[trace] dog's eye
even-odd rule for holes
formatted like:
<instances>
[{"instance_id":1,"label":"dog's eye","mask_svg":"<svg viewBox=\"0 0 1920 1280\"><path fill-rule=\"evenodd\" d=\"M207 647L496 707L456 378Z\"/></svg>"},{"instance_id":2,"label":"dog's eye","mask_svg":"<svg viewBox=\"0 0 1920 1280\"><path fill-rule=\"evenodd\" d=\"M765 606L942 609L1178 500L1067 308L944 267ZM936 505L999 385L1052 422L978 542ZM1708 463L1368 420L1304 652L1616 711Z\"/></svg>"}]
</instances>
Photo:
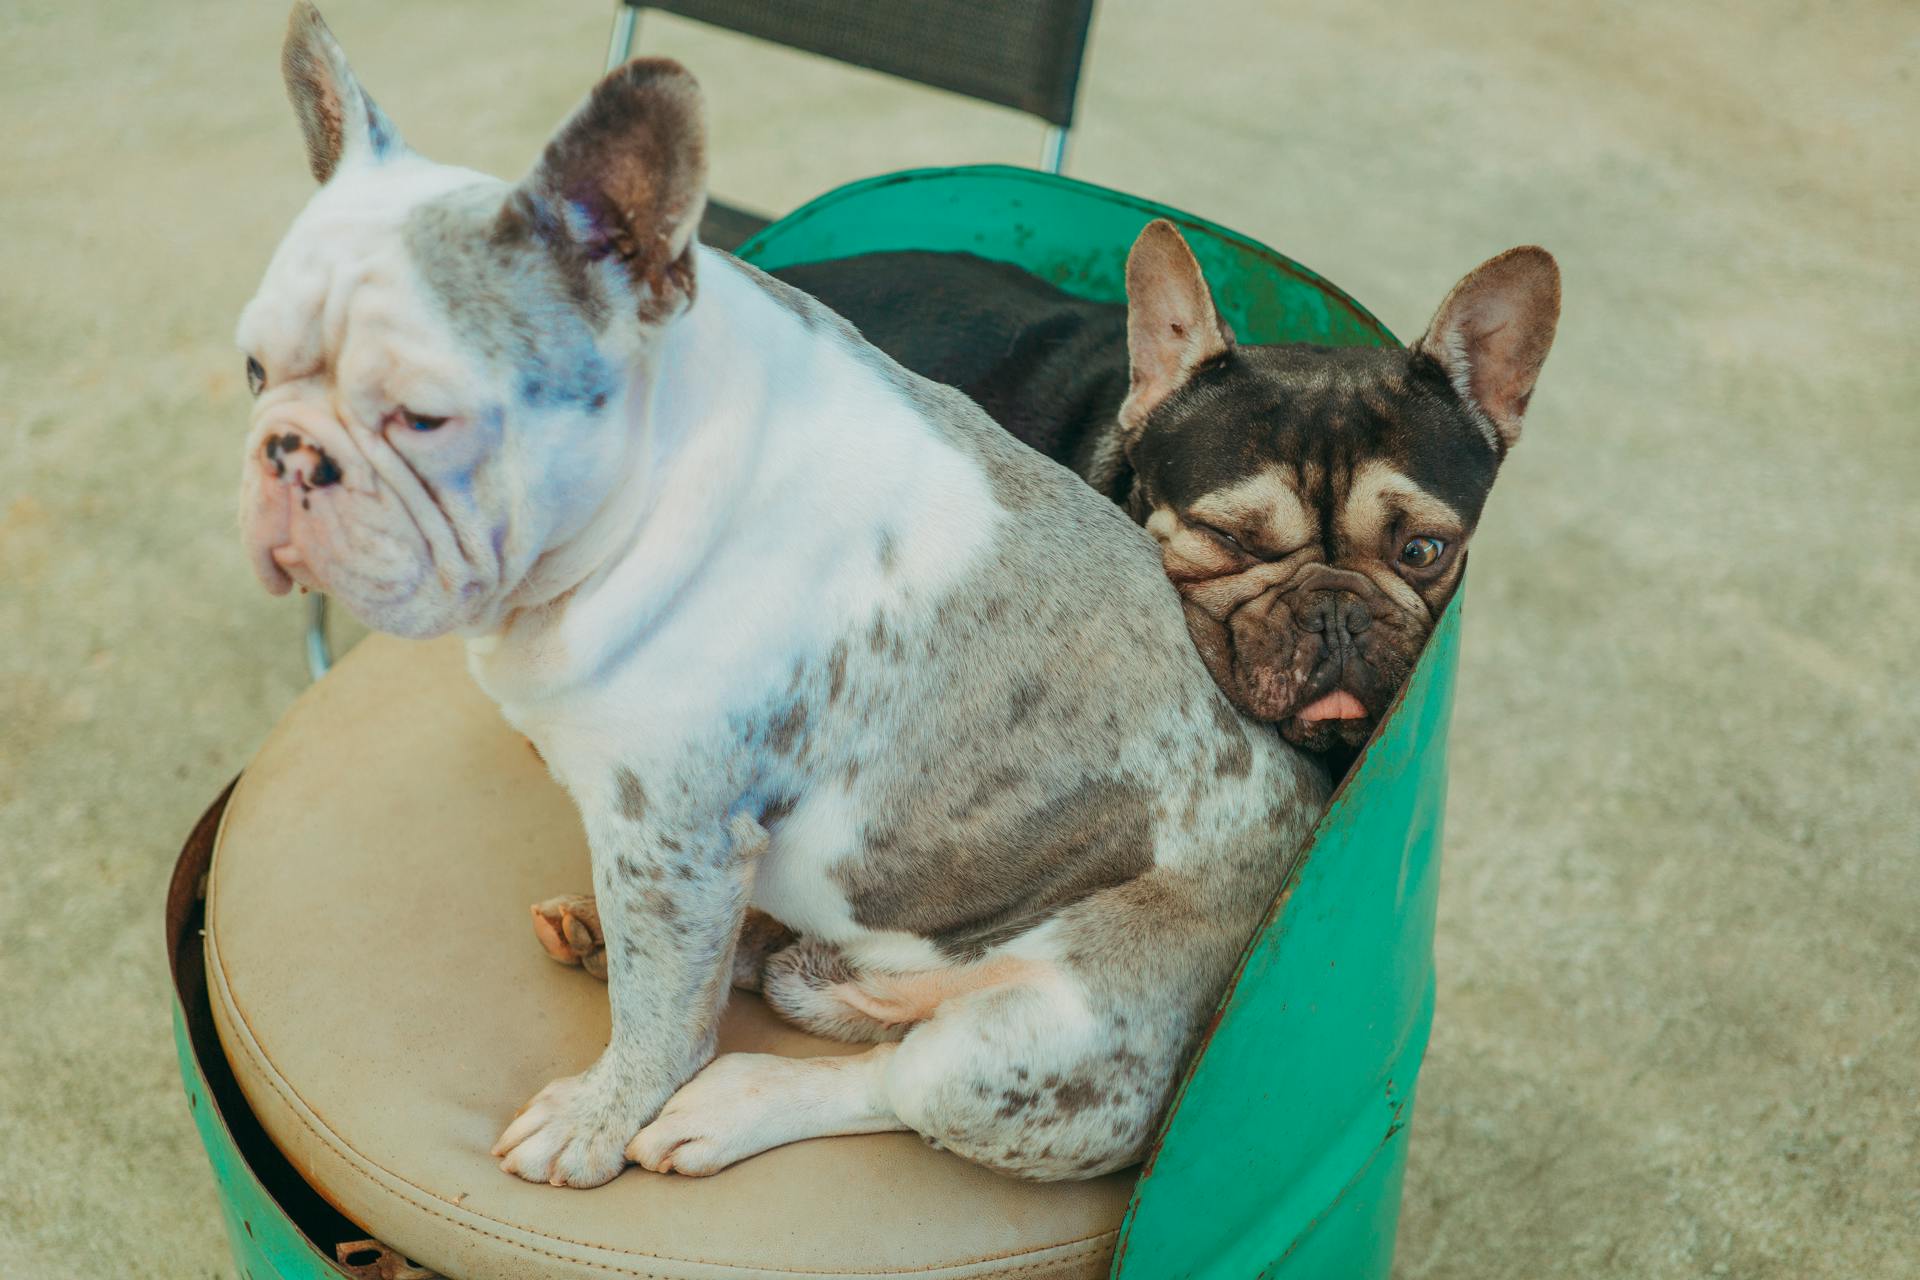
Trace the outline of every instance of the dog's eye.
<instances>
[{"instance_id":1,"label":"dog's eye","mask_svg":"<svg viewBox=\"0 0 1920 1280\"><path fill-rule=\"evenodd\" d=\"M1237 554L1246 555L1251 554L1235 537L1221 529L1202 522L1195 522L1197 527L1227 549Z\"/></svg>"},{"instance_id":2,"label":"dog's eye","mask_svg":"<svg viewBox=\"0 0 1920 1280\"><path fill-rule=\"evenodd\" d=\"M437 430L449 420L444 417L433 417L402 409L398 415L413 432L429 432Z\"/></svg>"},{"instance_id":3,"label":"dog's eye","mask_svg":"<svg viewBox=\"0 0 1920 1280\"><path fill-rule=\"evenodd\" d=\"M1435 564L1446 549L1446 543L1438 539L1424 536L1411 538L1400 551L1400 561L1411 568L1428 568Z\"/></svg>"},{"instance_id":4,"label":"dog's eye","mask_svg":"<svg viewBox=\"0 0 1920 1280\"><path fill-rule=\"evenodd\" d=\"M262 391L266 383L266 374L264 368L256 358L249 356L246 362L246 374L249 387L252 394L257 397Z\"/></svg>"}]
</instances>

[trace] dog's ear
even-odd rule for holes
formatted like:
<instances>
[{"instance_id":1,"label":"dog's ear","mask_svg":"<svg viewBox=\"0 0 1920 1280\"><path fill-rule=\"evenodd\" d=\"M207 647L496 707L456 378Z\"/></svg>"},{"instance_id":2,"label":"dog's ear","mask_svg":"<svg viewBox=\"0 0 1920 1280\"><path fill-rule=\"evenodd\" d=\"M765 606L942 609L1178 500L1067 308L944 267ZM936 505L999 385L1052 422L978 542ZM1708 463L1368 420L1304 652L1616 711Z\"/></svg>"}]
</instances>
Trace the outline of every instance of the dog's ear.
<instances>
[{"instance_id":1,"label":"dog's ear","mask_svg":"<svg viewBox=\"0 0 1920 1280\"><path fill-rule=\"evenodd\" d=\"M287 90L303 131L311 171L322 185L345 163L382 160L404 150L404 144L391 122L359 84L345 56L315 6L303 0L293 6L282 52L282 68Z\"/></svg>"},{"instance_id":2,"label":"dog's ear","mask_svg":"<svg viewBox=\"0 0 1920 1280\"><path fill-rule=\"evenodd\" d=\"M1556 333L1561 297L1559 268L1551 254L1535 245L1508 250L1477 267L1452 289L1414 349L1415 358L1426 357L1436 362L1470 409L1482 419L1499 453L1512 448L1520 436L1523 416Z\"/></svg>"},{"instance_id":3,"label":"dog's ear","mask_svg":"<svg viewBox=\"0 0 1920 1280\"><path fill-rule=\"evenodd\" d=\"M590 261L614 260L622 267L636 295L643 321L662 323L690 303L694 293L694 246L706 199L705 113L697 80L678 63L664 58L636 59L606 76L550 140L540 161L518 187L501 215L505 223L525 223L565 252L580 252Z\"/></svg>"},{"instance_id":4,"label":"dog's ear","mask_svg":"<svg viewBox=\"0 0 1920 1280\"><path fill-rule=\"evenodd\" d=\"M1219 316L1206 280L1189 246L1171 222L1161 218L1144 227L1130 251L1127 267L1128 329L1131 386L1118 414L1123 443L1129 450L1138 439L1149 415L1203 365L1228 354L1234 347L1233 332Z\"/></svg>"}]
</instances>

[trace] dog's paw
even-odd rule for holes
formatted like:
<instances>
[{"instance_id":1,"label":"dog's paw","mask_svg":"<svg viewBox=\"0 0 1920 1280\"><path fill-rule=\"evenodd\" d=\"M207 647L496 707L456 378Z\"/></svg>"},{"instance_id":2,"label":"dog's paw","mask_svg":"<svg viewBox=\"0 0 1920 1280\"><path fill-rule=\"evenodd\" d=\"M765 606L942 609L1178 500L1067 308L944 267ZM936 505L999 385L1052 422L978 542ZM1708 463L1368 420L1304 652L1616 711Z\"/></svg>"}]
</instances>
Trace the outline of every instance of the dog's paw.
<instances>
[{"instance_id":1,"label":"dog's paw","mask_svg":"<svg viewBox=\"0 0 1920 1280\"><path fill-rule=\"evenodd\" d=\"M654 1121L643 1128L626 1146L626 1158L653 1172L704 1176L793 1139L780 1113L792 1100L781 1086L787 1073L788 1061L772 1055L732 1053L718 1057L670 1098Z\"/></svg>"},{"instance_id":2,"label":"dog's paw","mask_svg":"<svg viewBox=\"0 0 1920 1280\"><path fill-rule=\"evenodd\" d=\"M606 953L595 898L589 895L562 895L533 905L531 910L536 937L550 958L565 965L583 967L591 975L604 981L607 977Z\"/></svg>"},{"instance_id":3,"label":"dog's paw","mask_svg":"<svg viewBox=\"0 0 1920 1280\"><path fill-rule=\"evenodd\" d=\"M631 1129L607 1091L582 1075L554 1081L540 1091L514 1119L491 1149L500 1160L500 1169L529 1181L584 1188L601 1185L615 1177L625 1165L623 1146Z\"/></svg>"}]
</instances>

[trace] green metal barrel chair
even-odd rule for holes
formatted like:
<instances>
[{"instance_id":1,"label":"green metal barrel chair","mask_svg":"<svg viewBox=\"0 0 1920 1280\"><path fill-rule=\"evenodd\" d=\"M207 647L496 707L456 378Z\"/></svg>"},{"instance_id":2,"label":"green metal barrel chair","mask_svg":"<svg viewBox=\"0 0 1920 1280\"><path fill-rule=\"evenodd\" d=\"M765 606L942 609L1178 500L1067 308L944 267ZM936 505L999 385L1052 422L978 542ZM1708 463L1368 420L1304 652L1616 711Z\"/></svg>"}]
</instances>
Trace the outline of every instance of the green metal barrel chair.
<instances>
[{"instance_id":1,"label":"green metal barrel chair","mask_svg":"<svg viewBox=\"0 0 1920 1280\"><path fill-rule=\"evenodd\" d=\"M1380 1277L1389 1273L1416 1083L1433 1009L1432 940L1459 611L1456 598L1391 713L1351 772L1255 938L1142 1168L1081 1184L1016 1184L898 1134L821 1140L772 1151L707 1180L632 1171L592 1193L529 1186L494 1170L484 1151L505 1114L560 1061L589 1058L606 1030L603 987L543 959L525 928L524 903L586 880L584 844L565 798L465 676L457 644L369 640L301 698L230 793L215 803L182 854L167 906L178 1050L192 1113L213 1164L239 1273L254 1280L339 1276L926 1277ZM1221 313L1246 340L1386 345L1392 336L1341 291L1261 244L1175 210L1050 174L990 167L901 173L838 189L759 232L741 254L766 268L886 249L962 250L1017 264L1088 298L1121 299L1127 250L1143 224L1162 215L1178 223L1214 286ZM776 1023L744 994L731 1008L722 1043L802 1054L835 1050Z\"/></svg>"}]
</instances>

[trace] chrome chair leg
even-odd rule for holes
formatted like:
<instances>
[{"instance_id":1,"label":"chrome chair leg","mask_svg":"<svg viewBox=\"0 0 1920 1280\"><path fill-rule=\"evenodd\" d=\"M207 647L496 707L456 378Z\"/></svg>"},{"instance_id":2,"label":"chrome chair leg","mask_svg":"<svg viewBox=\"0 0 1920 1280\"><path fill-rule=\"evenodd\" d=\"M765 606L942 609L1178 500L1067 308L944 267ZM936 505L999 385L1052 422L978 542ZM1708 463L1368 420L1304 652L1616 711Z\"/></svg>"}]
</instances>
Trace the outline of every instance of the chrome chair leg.
<instances>
[{"instance_id":1,"label":"chrome chair leg","mask_svg":"<svg viewBox=\"0 0 1920 1280\"><path fill-rule=\"evenodd\" d=\"M307 664L311 679L317 681L328 672L332 664L332 653L327 629L328 599L323 593L313 592L307 596L305 647Z\"/></svg>"},{"instance_id":2,"label":"chrome chair leg","mask_svg":"<svg viewBox=\"0 0 1920 1280\"><path fill-rule=\"evenodd\" d=\"M636 6L623 0L618 5L608 48L606 70L610 72L620 67L630 58L636 33L639 10Z\"/></svg>"},{"instance_id":3,"label":"chrome chair leg","mask_svg":"<svg viewBox=\"0 0 1920 1280\"><path fill-rule=\"evenodd\" d=\"M1068 145L1069 129L1057 126L1049 126L1044 140L1040 167L1045 172L1057 175L1062 173Z\"/></svg>"}]
</instances>

